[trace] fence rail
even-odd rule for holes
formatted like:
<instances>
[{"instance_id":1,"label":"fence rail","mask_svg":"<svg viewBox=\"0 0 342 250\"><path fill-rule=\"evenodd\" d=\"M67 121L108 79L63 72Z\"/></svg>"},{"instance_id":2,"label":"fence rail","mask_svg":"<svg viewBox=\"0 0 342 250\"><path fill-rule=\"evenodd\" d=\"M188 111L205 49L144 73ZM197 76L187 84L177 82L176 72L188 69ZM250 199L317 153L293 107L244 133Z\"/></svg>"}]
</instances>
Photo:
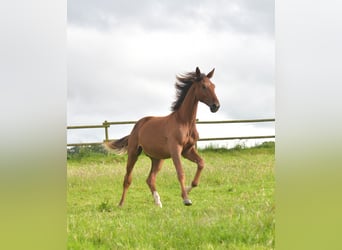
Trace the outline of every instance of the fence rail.
<instances>
[{"instance_id":1,"label":"fence rail","mask_svg":"<svg viewBox=\"0 0 342 250\"><path fill-rule=\"evenodd\" d=\"M104 141L108 141L109 140L108 129L111 125L125 125L134 124L138 121L127 121L111 122L105 121L100 125L87 125L71 126L67 126L67 129L85 129L100 128L104 128L105 132L105 137ZM271 122L275 122L275 121L274 117L270 119L254 119L236 120L232 120L210 121L201 121L197 120L196 124L219 124L242 123L248 123ZM275 138L275 135L265 135L261 136L248 136L226 137L219 137L205 138L201 138L197 141L207 141L228 140L234 140L241 139L239 140L248 139L258 139ZM99 145L103 143L104 142L89 142L85 143L68 143L67 146L78 146L95 145Z\"/></svg>"}]
</instances>

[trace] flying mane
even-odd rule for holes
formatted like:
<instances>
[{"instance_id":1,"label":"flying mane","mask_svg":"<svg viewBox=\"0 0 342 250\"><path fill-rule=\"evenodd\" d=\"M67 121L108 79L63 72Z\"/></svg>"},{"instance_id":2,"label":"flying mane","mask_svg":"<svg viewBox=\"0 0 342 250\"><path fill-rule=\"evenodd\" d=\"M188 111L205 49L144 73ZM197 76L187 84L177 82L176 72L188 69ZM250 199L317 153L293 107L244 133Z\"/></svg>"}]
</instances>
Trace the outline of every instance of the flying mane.
<instances>
[{"instance_id":1,"label":"flying mane","mask_svg":"<svg viewBox=\"0 0 342 250\"><path fill-rule=\"evenodd\" d=\"M176 78L177 80L175 84L176 90L176 101L174 101L171 107L172 112L173 111L177 111L180 107L184 100L187 93L194 82L197 82L202 80L205 75L206 74L201 74L199 78L196 72L190 72L179 75L177 75Z\"/></svg>"}]
</instances>

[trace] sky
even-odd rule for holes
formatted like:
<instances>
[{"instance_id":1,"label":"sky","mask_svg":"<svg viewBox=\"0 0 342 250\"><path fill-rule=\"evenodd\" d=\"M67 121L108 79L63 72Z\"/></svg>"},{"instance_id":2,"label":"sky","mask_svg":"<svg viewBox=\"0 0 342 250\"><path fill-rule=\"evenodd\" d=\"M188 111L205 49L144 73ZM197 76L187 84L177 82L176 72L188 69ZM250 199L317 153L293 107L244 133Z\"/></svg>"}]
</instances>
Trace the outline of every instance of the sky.
<instances>
[{"instance_id":1,"label":"sky","mask_svg":"<svg viewBox=\"0 0 342 250\"><path fill-rule=\"evenodd\" d=\"M192 71L198 66L203 73L207 73L216 68L212 81L216 86L216 92L221 104L220 110L213 114L205 104L199 104L197 116L198 120L220 120L270 118L275 118L275 88L274 0L233 0L229 1L217 0L204 0L170 1L166 0L124 1L100 0L96 1L84 0L68 0L68 9L67 45L68 51L68 86L67 119L68 125L102 124L104 120L113 121L137 120L145 116L163 116L171 113L171 105L175 98L175 75ZM248 135L274 135L274 123L269 123L256 124L220 125L198 126L200 137L218 137ZM104 134L103 130L91 130L77 131L68 131L68 142L102 141ZM110 138L116 138L124 136L131 131L132 125L120 128L110 128Z\"/></svg>"}]
</instances>

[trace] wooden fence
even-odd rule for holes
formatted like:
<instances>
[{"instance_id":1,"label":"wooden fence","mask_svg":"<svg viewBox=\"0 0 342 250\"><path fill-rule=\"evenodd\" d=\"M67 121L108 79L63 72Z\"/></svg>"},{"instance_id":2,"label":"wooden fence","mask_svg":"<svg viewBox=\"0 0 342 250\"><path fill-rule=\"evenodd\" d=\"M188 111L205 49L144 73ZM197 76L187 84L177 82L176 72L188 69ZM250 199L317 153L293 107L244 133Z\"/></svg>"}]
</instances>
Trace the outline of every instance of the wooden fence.
<instances>
[{"instance_id":1,"label":"wooden fence","mask_svg":"<svg viewBox=\"0 0 342 250\"><path fill-rule=\"evenodd\" d=\"M67 126L67 129L85 129L100 128L104 128L104 141L106 141L110 140L109 137L108 132L108 128L113 125L125 125L134 124L137 122L135 121L129 121L111 122L105 121L100 125L95 125L73 126ZM250 123L271 122L275 122L274 118L270 119L256 119L238 120L234 120L212 121L199 121L197 120L196 124L220 124L243 123ZM238 140L249 139L258 139L275 138L275 135L264 135L260 136L247 136L225 137L218 137L204 138L200 138L199 141L206 141L227 140L233 140L240 139ZM66 145L69 146L77 146L94 145L98 145L104 143L102 142L89 142L87 143L70 143Z\"/></svg>"}]
</instances>

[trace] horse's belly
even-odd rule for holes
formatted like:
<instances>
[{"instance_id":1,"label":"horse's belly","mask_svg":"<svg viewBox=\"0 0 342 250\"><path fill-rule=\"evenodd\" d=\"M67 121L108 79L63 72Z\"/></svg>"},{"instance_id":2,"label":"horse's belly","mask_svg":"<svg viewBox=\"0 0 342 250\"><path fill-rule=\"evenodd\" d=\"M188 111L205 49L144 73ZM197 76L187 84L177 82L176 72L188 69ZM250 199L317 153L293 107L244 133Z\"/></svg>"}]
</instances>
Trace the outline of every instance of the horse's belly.
<instances>
[{"instance_id":1,"label":"horse's belly","mask_svg":"<svg viewBox=\"0 0 342 250\"><path fill-rule=\"evenodd\" d=\"M159 159L165 159L170 157L170 155L167 144L167 138L162 136L153 135L151 136L143 136L140 141L140 145L143 149L143 150L148 156Z\"/></svg>"},{"instance_id":2,"label":"horse's belly","mask_svg":"<svg viewBox=\"0 0 342 250\"><path fill-rule=\"evenodd\" d=\"M141 145L145 154L153 158L159 159L163 159L170 158L170 154L168 150L162 145L155 144L151 145L150 144L148 145Z\"/></svg>"}]
</instances>

